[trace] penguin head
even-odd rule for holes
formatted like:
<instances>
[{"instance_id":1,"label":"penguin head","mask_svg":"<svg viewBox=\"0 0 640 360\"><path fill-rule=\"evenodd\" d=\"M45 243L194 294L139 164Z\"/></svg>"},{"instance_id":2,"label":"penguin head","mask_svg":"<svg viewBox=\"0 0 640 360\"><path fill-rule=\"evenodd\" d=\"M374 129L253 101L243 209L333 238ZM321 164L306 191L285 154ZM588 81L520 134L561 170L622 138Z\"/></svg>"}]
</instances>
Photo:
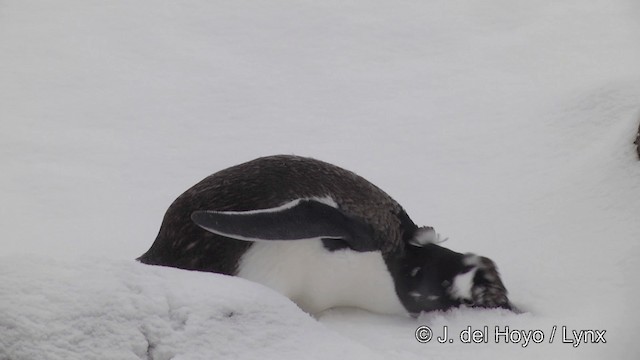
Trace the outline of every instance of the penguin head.
<instances>
[{"instance_id":1,"label":"penguin head","mask_svg":"<svg viewBox=\"0 0 640 360\"><path fill-rule=\"evenodd\" d=\"M411 240L406 245L404 254L399 262L399 273L396 277L397 290L403 304L411 314L415 315L425 311L444 310L455 307L512 308L507 297L507 291L501 280L494 262L488 258L469 253L462 254L445 248L432 241L426 241L424 232L433 230L430 228L420 228Z\"/></svg>"}]
</instances>

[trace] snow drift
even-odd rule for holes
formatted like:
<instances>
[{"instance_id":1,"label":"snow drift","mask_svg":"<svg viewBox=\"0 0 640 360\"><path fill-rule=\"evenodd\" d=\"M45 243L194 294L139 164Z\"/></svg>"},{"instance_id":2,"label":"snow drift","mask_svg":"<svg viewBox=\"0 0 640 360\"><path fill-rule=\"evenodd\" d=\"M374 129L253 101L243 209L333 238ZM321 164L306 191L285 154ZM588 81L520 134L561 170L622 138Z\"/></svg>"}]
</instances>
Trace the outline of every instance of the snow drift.
<instances>
[{"instance_id":1,"label":"snow drift","mask_svg":"<svg viewBox=\"0 0 640 360\"><path fill-rule=\"evenodd\" d=\"M327 329L302 311L288 299L262 286L234 277L142 265L133 261L107 260L58 261L39 257L22 257L17 259L3 258L0 264L0 359L22 360L41 359L59 360L84 359L222 359L233 358L252 359L285 358L376 358L375 354Z\"/></svg>"}]
</instances>

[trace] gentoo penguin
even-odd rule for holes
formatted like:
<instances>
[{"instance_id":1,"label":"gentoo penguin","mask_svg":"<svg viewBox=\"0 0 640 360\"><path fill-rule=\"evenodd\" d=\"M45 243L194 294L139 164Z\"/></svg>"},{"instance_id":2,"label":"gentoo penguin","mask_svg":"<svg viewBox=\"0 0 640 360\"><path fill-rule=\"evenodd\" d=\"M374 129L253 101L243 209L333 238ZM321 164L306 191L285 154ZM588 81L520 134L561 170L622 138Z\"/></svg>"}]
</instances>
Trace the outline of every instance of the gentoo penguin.
<instances>
[{"instance_id":1,"label":"gentoo penguin","mask_svg":"<svg viewBox=\"0 0 640 360\"><path fill-rule=\"evenodd\" d=\"M356 307L379 313L416 315L423 311L441 310L461 306L511 309L506 290L492 261L485 257L454 252L439 245L434 228L417 226L398 203L378 187L352 172L322 161L298 156L279 155L260 158L225 169L207 177L179 196L167 210L157 237L149 250L137 259L143 263L239 276L268 286L286 295L306 311L313 314L334 307Z\"/></svg>"}]
</instances>

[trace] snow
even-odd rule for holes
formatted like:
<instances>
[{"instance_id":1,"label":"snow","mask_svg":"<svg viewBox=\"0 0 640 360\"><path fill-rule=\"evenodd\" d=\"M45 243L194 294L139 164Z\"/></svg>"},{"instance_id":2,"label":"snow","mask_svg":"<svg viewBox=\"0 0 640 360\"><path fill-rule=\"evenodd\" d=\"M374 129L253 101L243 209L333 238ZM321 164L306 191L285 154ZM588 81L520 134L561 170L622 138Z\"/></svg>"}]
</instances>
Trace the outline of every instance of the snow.
<instances>
[{"instance_id":1,"label":"snow","mask_svg":"<svg viewBox=\"0 0 640 360\"><path fill-rule=\"evenodd\" d=\"M290 300L272 290L248 281L223 275L187 272L169 268L145 266L131 261L94 259L61 262L56 260L30 256L18 259L7 259L0 264L0 275L4 279L0 295L3 308L8 309L0 319L0 359L145 359L278 358L283 350L287 358L376 357L371 350L348 341L328 330L293 304Z\"/></svg>"},{"instance_id":2,"label":"snow","mask_svg":"<svg viewBox=\"0 0 640 360\"><path fill-rule=\"evenodd\" d=\"M640 8L635 0L549 1L395 1L381 0L260 2L187 0L183 1L5 0L0 11L0 199L0 256L0 359L65 358L146 358L150 338L153 358L372 358L489 358L636 359L640 351L636 338L639 259L640 165L633 144L640 120ZM399 201L418 224L431 226L449 237L446 247L491 257L498 265L513 302L525 312L466 309L420 315L418 319L377 315L354 309L334 309L311 319L288 300L264 288L239 279L145 266L132 261L151 245L168 204L184 190L212 172L260 156L278 153L308 155L345 167L369 179ZM546 337L541 344L499 343L464 344L457 336L470 325L472 329L542 331ZM605 330L606 343L562 344L562 325L568 330ZM427 325L440 337L445 325L456 342L420 344L413 335L420 325ZM555 325L558 329L554 343L547 342ZM225 310L243 315L224 318Z\"/></svg>"}]
</instances>

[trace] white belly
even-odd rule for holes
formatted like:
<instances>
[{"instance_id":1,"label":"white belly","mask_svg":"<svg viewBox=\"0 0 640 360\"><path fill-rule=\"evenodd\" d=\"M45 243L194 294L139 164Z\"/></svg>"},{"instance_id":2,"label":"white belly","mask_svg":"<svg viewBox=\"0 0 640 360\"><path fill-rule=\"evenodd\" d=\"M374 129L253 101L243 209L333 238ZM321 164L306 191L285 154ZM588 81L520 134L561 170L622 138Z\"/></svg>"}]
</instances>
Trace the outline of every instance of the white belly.
<instances>
[{"instance_id":1,"label":"white belly","mask_svg":"<svg viewBox=\"0 0 640 360\"><path fill-rule=\"evenodd\" d=\"M256 242L242 257L239 266L238 276L265 285L282 293L298 304L304 311L314 314L333 307L356 307L383 314L407 314L396 294L392 278L379 251L373 252L358 252L350 250L339 250L332 252L325 249L320 240L268 241Z\"/></svg>"}]
</instances>

